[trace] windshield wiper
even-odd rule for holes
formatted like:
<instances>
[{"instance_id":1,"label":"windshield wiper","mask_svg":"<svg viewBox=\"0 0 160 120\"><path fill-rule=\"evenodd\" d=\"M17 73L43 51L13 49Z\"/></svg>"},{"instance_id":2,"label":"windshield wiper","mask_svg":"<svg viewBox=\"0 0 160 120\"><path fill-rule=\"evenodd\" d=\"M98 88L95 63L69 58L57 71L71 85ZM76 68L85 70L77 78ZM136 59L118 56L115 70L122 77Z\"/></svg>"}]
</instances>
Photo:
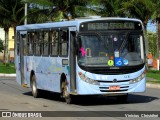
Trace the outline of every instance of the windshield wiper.
<instances>
[{"instance_id":1,"label":"windshield wiper","mask_svg":"<svg viewBox=\"0 0 160 120\"><path fill-rule=\"evenodd\" d=\"M119 49L119 51L123 49L127 41L128 37L130 33L131 32L127 32L125 36L125 38L121 45Z\"/></svg>"}]
</instances>

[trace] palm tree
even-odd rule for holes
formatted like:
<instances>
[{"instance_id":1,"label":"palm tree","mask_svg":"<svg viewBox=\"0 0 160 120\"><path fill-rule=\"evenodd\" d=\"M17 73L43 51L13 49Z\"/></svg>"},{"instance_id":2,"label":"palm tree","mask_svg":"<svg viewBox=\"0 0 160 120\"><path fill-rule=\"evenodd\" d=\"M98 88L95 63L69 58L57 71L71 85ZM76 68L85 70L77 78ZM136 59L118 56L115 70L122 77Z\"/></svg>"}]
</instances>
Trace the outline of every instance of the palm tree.
<instances>
[{"instance_id":1,"label":"palm tree","mask_svg":"<svg viewBox=\"0 0 160 120\"><path fill-rule=\"evenodd\" d=\"M34 14L32 14L28 15L29 19L30 19L30 23L37 23L49 21L59 21L61 19L70 19L71 15L72 17L73 18L80 17L88 15L93 15L97 14L96 8L92 7L93 2L95 5L96 1L95 3L96 0L92 0L88 1L84 0L55 0L47 0L47 3L46 0L36 0L34 1L30 0L26 0L32 7L31 12L34 12Z\"/></svg>"},{"instance_id":2,"label":"palm tree","mask_svg":"<svg viewBox=\"0 0 160 120\"><path fill-rule=\"evenodd\" d=\"M26 16L28 20L29 25L30 24L33 23L31 24L36 23L42 23L50 20L51 16L50 17L50 12L53 7L53 3L51 2L49 1L51 0L33 0L35 1L31 0L22 0L28 4L28 15Z\"/></svg>"},{"instance_id":3,"label":"palm tree","mask_svg":"<svg viewBox=\"0 0 160 120\"><path fill-rule=\"evenodd\" d=\"M157 46L157 56L159 59L160 55L160 6L159 8L160 4L160 0L152 0L153 4L154 7L152 8L153 12L152 16L152 20L157 22L157 42L156 40Z\"/></svg>"},{"instance_id":4,"label":"palm tree","mask_svg":"<svg viewBox=\"0 0 160 120\"><path fill-rule=\"evenodd\" d=\"M21 23L24 19L24 6L21 1L22 0L0 0L0 27L4 28L5 34L5 43L4 58L4 62L7 63L8 61L8 49L9 33L9 29L10 27L14 27L14 29L15 29L17 25L21 24Z\"/></svg>"},{"instance_id":5,"label":"palm tree","mask_svg":"<svg viewBox=\"0 0 160 120\"><path fill-rule=\"evenodd\" d=\"M126 14L127 17L131 17L141 19L144 25L145 29L146 29L148 21L151 17L152 13L152 9L153 5L152 4L152 0L124 0L126 1L122 2L122 8L118 11L120 11Z\"/></svg>"},{"instance_id":6,"label":"palm tree","mask_svg":"<svg viewBox=\"0 0 160 120\"><path fill-rule=\"evenodd\" d=\"M120 4L124 2L124 0L99 0L101 1L97 0L97 3L99 1L100 12L99 13L100 15L106 17L106 16L109 17L117 17L122 16L120 17L124 16L124 13L123 12L119 12L119 9L122 8L122 4Z\"/></svg>"}]
</instances>

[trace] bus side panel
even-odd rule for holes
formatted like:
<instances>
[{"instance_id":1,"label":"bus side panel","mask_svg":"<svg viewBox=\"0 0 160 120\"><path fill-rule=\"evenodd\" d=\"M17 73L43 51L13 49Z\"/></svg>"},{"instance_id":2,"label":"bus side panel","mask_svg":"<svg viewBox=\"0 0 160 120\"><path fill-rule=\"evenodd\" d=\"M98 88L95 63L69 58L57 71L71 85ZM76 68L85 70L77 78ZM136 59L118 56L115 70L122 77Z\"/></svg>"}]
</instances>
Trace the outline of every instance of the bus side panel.
<instances>
[{"instance_id":1,"label":"bus side panel","mask_svg":"<svg viewBox=\"0 0 160 120\"><path fill-rule=\"evenodd\" d=\"M19 85L21 85L21 79L20 66L20 56L16 56L16 80Z\"/></svg>"},{"instance_id":2,"label":"bus side panel","mask_svg":"<svg viewBox=\"0 0 160 120\"><path fill-rule=\"evenodd\" d=\"M27 86L30 87L31 87L30 84L30 76L31 72L33 69L33 63L32 65L33 61L33 56L28 56L27 55L25 64L26 68L25 67L26 71L26 76Z\"/></svg>"},{"instance_id":3,"label":"bus side panel","mask_svg":"<svg viewBox=\"0 0 160 120\"><path fill-rule=\"evenodd\" d=\"M60 92L60 78L63 71L62 62L61 64L61 59L58 57L47 57L35 56L32 61L31 58L28 66L30 72L30 70L36 71L35 72L37 84L38 89L42 89L50 91L59 92ZM28 76L29 78L29 73Z\"/></svg>"},{"instance_id":4,"label":"bus side panel","mask_svg":"<svg viewBox=\"0 0 160 120\"><path fill-rule=\"evenodd\" d=\"M27 87L30 83L28 79L27 78L27 71L28 73L27 68L27 60L28 56L24 56L24 80L27 85Z\"/></svg>"}]
</instances>

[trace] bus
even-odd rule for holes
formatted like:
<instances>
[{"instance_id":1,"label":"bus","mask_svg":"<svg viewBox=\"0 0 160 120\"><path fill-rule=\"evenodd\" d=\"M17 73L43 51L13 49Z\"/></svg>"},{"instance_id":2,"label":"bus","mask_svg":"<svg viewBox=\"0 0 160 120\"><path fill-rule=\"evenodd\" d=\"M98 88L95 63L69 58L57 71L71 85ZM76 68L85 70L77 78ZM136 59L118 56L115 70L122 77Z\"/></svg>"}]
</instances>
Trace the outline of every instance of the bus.
<instances>
[{"instance_id":1,"label":"bus","mask_svg":"<svg viewBox=\"0 0 160 120\"><path fill-rule=\"evenodd\" d=\"M60 93L61 96L68 104L71 103L73 95L102 95L115 96L120 101L127 101L127 97L129 93L141 92L145 92L146 86L146 43L143 24L140 19L124 18L116 18L91 17L87 18L81 18L68 21L55 22L51 23L33 24L24 25L16 27L16 37L15 46L16 80L22 87L31 87L33 96L36 98L40 96L42 90Z\"/></svg>"}]
</instances>

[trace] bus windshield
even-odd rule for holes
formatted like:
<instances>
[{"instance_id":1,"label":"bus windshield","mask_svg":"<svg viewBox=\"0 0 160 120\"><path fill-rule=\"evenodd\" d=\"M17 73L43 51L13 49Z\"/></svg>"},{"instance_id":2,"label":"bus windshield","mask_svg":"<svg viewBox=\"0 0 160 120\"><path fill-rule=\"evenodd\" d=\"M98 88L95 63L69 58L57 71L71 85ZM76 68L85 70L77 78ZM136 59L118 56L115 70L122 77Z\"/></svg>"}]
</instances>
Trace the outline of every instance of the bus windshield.
<instances>
[{"instance_id":1,"label":"bus windshield","mask_svg":"<svg viewBox=\"0 0 160 120\"><path fill-rule=\"evenodd\" d=\"M142 32L103 32L99 33L95 33L81 34L78 36L79 50L78 61L79 65L86 66L110 66L108 67L117 66L132 66L139 65L144 63L143 36Z\"/></svg>"}]
</instances>

